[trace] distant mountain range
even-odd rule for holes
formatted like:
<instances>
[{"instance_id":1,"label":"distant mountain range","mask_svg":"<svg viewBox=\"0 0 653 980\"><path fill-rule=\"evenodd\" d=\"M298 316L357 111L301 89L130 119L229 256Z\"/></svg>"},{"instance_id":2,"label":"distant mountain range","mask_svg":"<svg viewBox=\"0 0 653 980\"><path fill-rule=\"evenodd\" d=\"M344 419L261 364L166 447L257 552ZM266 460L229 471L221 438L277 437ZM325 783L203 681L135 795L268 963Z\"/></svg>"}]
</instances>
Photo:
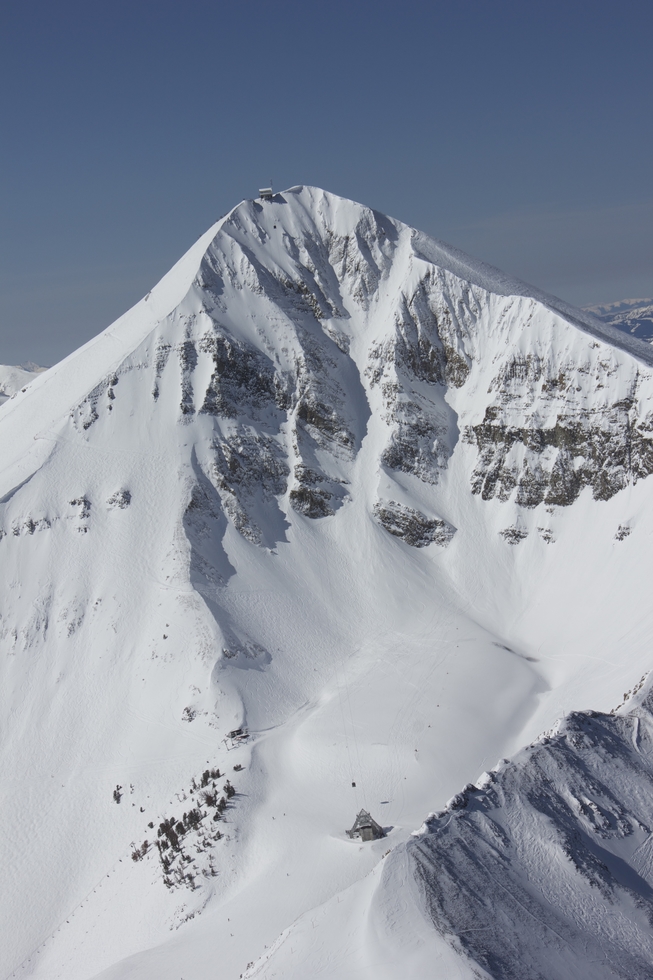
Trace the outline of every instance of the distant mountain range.
<instances>
[{"instance_id":1,"label":"distant mountain range","mask_svg":"<svg viewBox=\"0 0 653 980\"><path fill-rule=\"evenodd\" d=\"M605 322L646 342L653 342L653 299L630 299L603 305L598 305L584 308L589 312Z\"/></svg>"},{"instance_id":2,"label":"distant mountain range","mask_svg":"<svg viewBox=\"0 0 653 980\"><path fill-rule=\"evenodd\" d=\"M17 366L0 365L0 405L23 388L25 388L34 378L47 369L29 362L25 364Z\"/></svg>"}]
</instances>

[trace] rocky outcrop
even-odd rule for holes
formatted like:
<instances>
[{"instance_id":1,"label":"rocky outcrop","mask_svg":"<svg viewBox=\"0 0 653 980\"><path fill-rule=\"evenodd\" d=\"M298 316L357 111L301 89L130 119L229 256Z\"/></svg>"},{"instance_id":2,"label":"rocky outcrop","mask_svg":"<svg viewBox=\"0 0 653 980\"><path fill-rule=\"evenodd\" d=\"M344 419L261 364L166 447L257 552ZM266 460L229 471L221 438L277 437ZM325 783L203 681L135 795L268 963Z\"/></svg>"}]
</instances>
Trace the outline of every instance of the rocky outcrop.
<instances>
[{"instance_id":1,"label":"rocky outcrop","mask_svg":"<svg viewBox=\"0 0 653 980\"><path fill-rule=\"evenodd\" d=\"M408 544L414 547L421 548L433 543L444 546L449 544L455 533L455 528L442 519L436 518L429 518L419 511L394 501L378 501L374 508L374 513L377 520L389 533L404 540Z\"/></svg>"},{"instance_id":2,"label":"rocky outcrop","mask_svg":"<svg viewBox=\"0 0 653 980\"><path fill-rule=\"evenodd\" d=\"M251 416L272 405L282 410L288 407L290 400L284 381L277 373L272 362L253 347L237 340L216 324L213 331L205 333L201 338L198 346L201 354L208 355L213 365L212 374L204 393L200 413L232 419L246 412Z\"/></svg>"},{"instance_id":3,"label":"rocky outcrop","mask_svg":"<svg viewBox=\"0 0 653 980\"><path fill-rule=\"evenodd\" d=\"M379 387L382 394L386 420L391 428L388 443L382 454L382 461L389 469L413 474L426 483L437 484L441 470L446 468L457 440L458 432L455 414L445 400L446 388L463 386L470 371L470 362L463 348L460 322L444 295L436 271L432 270L421 279L415 290L400 296L394 316L394 331L390 338L371 347L366 373L371 387Z\"/></svg>"},{"instance_id":4,"label":"rocky outcrop","mask_svg":"<svg viewBox=\"0 0 653 980\"><path fill-rule=\"evenodd\" d=\"M311 470L303 465L298 463L294 472L295 482L289 494L289 501L295 511L313 519L331 515L335 512L333 506L344 497L345 491L333 482L325 479L321 474Z\"/></svg>"},{"instance_id":5,"label":"rocky outcrop","mask_svg":"<svg viewBox=\"0 0 653 980\"><path fill-rule=\"evenodd\" d=\"M500 406L488 406L482 423L465 428L464 439L478 449L478 460L472 475L471 491L485 499L508 500L514 492L516 502L522 507L533 508L541 504L566 506L574 502L584 487L590 487L595 500L607 500L629 483L644 478L653 472L653 413L639 419L633 409L633 401L623 401L601 409L578 410L572 415L559 414L553 425L540 427L532 423L517 427L505 422Z\"/></svg>"},{"instance_id":6,"label":"rocky outcrop","mask_svg":"<svg viewBox=\"0 0 653 980\"><path fill-rule=\"evenodd\" d=\"M126 509L131 504L131 492L127 489L121 488L115 492L108 498L107 503L110 508Z\"/></svg>"}]
</instances>

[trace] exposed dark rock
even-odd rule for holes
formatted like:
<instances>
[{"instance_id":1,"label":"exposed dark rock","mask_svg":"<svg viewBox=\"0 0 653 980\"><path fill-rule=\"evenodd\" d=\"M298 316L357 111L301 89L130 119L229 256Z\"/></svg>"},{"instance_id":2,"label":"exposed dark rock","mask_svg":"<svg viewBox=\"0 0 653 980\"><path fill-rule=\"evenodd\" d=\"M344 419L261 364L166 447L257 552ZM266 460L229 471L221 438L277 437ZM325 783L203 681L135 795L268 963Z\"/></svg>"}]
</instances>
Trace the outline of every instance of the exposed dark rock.
<instances>
[{"instance_id":1,"label":"exposed dark rock","mask_svg":"<svg viewBox=\"0 0 653 980\"><path fill-rule=\"evenodd\" d=\"M152 391L152 395L155 401L158 399L160 391L160 378L167 363L171 348L170 343L160 341L156 347L155 358L155 377Z\"/></svg>"},{"instance_id":2,"label":"exposed dark rock","mask_svg":"<svg viewBox=\"0 0 653 980\"><path fill-rule=\"evenodd\" d=\"M312 314L318 320L325 319L334 315L334 311L314 279L310 286L305 280L295 281L283 276L279 281L287 296L292 297L292 305L298 311Z\"/></svg>"},{"instance_id":3,"label":"exposed dark rock","mask_svg":"<svg viewBox=\"0 0 653 980\"><path fill-rule=\"evenodd\" d=\"M114 389L119 381L119 376L114 372L97 385L77 408L71 413L77 427L85 431L89 429L99 418L99 407L102 396L106 396L107 402L106 408L111 411L113 407L112 403L116 398Z\"/></svg>"},{"instance_id":4,"label":"exposed dark rock","mask_svg":"<svg viewBox=\"0 0 653 980\"><path fill-rule=\"evenodd\" d=\"M332 495L326 491L310 486L301 485L290 490L289 499L294 510L310 518L314 519L328 516L334 513L329 504Z\"/></svg>"},{"instance_id":5,"label":"exposed dark rock","mask_svg":"<svg viewBox=\"0 0 653 980\"><path fill-rule=\"evenodd\" d=\"M214 440L214 461L213 472L219 489L229 492L262 490L265 494L275 496L285 493L289 471L283 447L276 439L264 433L257 433L240 426L229 439Z\"/></svg>"},{"instance_id":6,"label":"exposed dark rock","mask_svg":"<svg viewBox=\"0 0 653 980\"><path fill-rule=\"evenodd\" d=\"M182 415L190 415L194 413L192 375L197 365L198 358L197 354L197 350L193 341L187 339L179 346L178 351L182 375L181 386L181 402L180 406Z\"/></svg>"},{"instance_id":7,"label":"exposed dark rock","mask_svg":"<svg viewBox=\"0 0 653 980\"><path fill-rule=\"evenodd\" d=\"M455 533L455 528L442 519L427 517L419 511L394 501L380 501L375 505L374 512L377 520L389 533L401 538L409 545L420 548L435 543L441 546L445 546L449 544Z\"/></svg>"},{"instance_id":8,"label":"exposed dark rock","mask_svg":"<svg viewBox=\"0 0 653 980\"><path fill-rule=\"evenodd\" d=\"M86 520L90 517L91 507L91 503L86 496L82 496L82 497L71 500L69 505L80 508L78 515L81 520Z\"/></svg>"},{"instance_id":9,"label":"exposed dark rock","mask_svg":"<svg viewBox=\"0 0 653 980\"><path fill-rule=\"evenodd\" d=\"M31 516L22 520L15 521L12 525L12 535L19 536L24 533L32 535L37 531L39 531L51 528L52 524L51 520L45 517L34 520ZM5 536L5 532L0 530L0 539Z\"/></svg>"},{"instance_id":10,"label":"exposed dark rock","mask_svg":"<svg viewBox=\"0 0 653 980\"><path fill-rule=\"evenodd\" d=\"M346 495L346 490L336 481L326 479L323 474L312 469L302 464L297 464L294 471L295 483L289 494L289 501L294 510L310 518L315 519L331 515Z\"/></svg>"},{"instance_id":11,"label":"exposed dark rock","mask_svg":"<svg viewBox=\"0 0 653 980\"><path fill-rule=\"evenodd\" d=\"M436 484L441 471L446 468L458 436L456 416L445 400L446 387L462 387L469 374L471 361L464 349L464 336L475 316L468 310L454 312L445 300L435 271L424 276L412 294L401 296L395 319L395 337L371 347L366 374L372 386L380 386L384 398L385 418L392 426L388 444L382 454L382 461L388 468L414 474L424 482Z\"/></svg>"},{"instance_id":12,"label":"exposed dark rock","mask_svg":"<svg viewBox=\"0 0 653 980\"><path fill-rule=\"evenodd\" d=\"M316 429L324 436L337 442L348 449L352 448L354 441L353 435L347 428L343 420L332 407L321 403L315 396L313 392L305 391L298 402L297 409L297 418Z\"/></svg>"},{"instance_id":13,"label":"exposed dark rock","mask_svg":"<svg viewBox=\"0 0 653 980\"><path fill-rule=\"evenodd\" d=\"M512 526L501 530L499 533L509 545L514 545L518 544L528 536L528 532L523 528L516 526Z\"/></svg>"},{"instance_id":14,"label":"exposed dark rock","mask_svg":"<svg viewBox=\"0 0 653 980\"><path fill-rule=\"evenodd\" d=\"M573 503L583 488L589 485L595 500L607 500L629 483L653 474L653 454L652 421L649 415L642 422L633 417L631 403L618 403L604 409L579 411L574 415L558 415L555 425L549 427L511 426L502 421L500 406L488 406L483 423L465 428L464 439L478 448L479 459L472 475L472 491L487 499L495 498L506 500L517 486L516 502L525 507L534 507L543 501L548 504L565 506ZM518 463L512 450L519 445L524 448L522 462Z\"/></svg>"},{"instance_id":15,"label":"exposed dark rock","mask_svg":"<svg viewBox=\"0 0 653 980\"><path fill-rule=\"evenodd\" d=\"M443 299L434 274L428 273L410 297L403 297L396 319L397 336L396 349L397 360L410 369L416 378L435 384L461 387L468 377L470 366L462 344L462 334L458 323L454 321L452 311Z\"/></svg>"},{"instance_id":16,"label":"exposed dark rock","mask_svg":"<svg viewBox=\"0 0 653 980\"><path fill-rule=\"evenodd\" d=\"M271 362L255 349L223 333L205 334L198 343L200 351L211 356L215 368L206 391L200 413L233 418L247 408L259 407L269 401L281 408L286 408L289 403L288 395L284 390L280 380L276 376Z\"/></svg>"},{"instance_id":17,"label":"exposed dark rock","mask_svg":"<svg viewBox=\"0 0 653 980\"><path fill-rule=\"evenodd\" d=\"M125 509L131 504L131 492L126 489L120 489L113 494L108 498L107 503L110 507Z\"/></svg>"},{"instance_id":18,"label":"exposed dark rock","mask_svg":"<svg viewBox=\"0 0 653 980\"><path fill-rule=\"evenodd\" d=\"M355 299L363 309L367 309L380 281L387 272L396 246L396 228L382 215L369 210L361 219L353 235L340 236L330 232L326 237L329 264L333 267L340 282L346 284Z\"/></svg>"}]
</instances>

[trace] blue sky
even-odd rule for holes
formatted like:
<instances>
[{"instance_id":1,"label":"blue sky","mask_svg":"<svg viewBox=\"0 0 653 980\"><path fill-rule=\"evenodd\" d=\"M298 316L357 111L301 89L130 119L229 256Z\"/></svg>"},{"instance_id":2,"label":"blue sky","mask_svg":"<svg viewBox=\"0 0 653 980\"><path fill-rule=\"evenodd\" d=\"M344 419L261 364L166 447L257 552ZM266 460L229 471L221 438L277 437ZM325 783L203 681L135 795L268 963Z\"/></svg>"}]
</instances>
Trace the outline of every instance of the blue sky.
<instances>
[{"instance_id":1,"label":"blue sky","mask_svg":"<svg viewBox=\"0 0 653 980\"><path fill-rule=\"evenodd\" d=\"M277 189L300 183L315 184L383 210L578 305L653 294L653 61L650 50L653 14L651 1L501 0L294 2L172 0L6 0L0 6L1 195L0 200L0 363L54 362L94 335L136 301L216 218L272 178Z\"/></svg>"}]
</instances>

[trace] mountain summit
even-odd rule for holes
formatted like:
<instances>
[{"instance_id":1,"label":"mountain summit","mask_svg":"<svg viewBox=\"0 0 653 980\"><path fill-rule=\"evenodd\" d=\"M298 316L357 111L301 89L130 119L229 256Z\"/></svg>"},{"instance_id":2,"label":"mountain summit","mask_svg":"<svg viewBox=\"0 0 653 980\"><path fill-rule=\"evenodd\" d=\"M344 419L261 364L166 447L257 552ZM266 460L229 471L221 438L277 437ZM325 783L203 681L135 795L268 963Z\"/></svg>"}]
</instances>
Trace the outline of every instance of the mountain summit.
<instances>
[{"instance_id":1,"label":"mountain summit","mask_svg":"<svg viewBox=\"0 0 653 980\"><path fill-rule=\"evenodd\" d=\"M243 974L296 919L349 889L360 917L373 899L384 852L406 842L427 814L575 707L609 711L650 667L649 538L653 530L653 352L650 346L384 215L312 187L294 187L268 200L244 201L209 230L145 298L95 339L39 377L0 408L0 635L4 867L11 871L1 910L7 937L5 972L17 977L207 977ZM388 836L362 844L345 833L363 807ZM442 955L458 957L453 938ZM363 962L350 975L368 977Z\"/></svg>"}]
</instances>

